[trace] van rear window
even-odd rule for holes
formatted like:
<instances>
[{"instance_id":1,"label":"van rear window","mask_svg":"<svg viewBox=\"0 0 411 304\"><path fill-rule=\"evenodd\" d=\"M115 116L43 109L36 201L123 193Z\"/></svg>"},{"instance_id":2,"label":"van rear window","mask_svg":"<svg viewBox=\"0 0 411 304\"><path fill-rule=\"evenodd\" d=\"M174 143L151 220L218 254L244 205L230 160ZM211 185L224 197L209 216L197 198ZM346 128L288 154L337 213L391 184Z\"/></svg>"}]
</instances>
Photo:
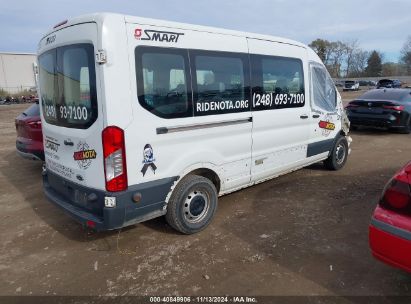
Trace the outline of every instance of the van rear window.
<instances>
[{"instance_id":1,"label":"van rear window","mask_svg":"<svg viewBox=\"0 0 411 304\"><path fill-rule=\"evenodd\" d=\"M97 101L95 71L94 56L94 47L90 44L77 44L54 49L43 54L39 58L39 82L43 115L46 122L54 125L67 127L84 129L93 124L97 117Z\"/></svg>"}]
</instances>

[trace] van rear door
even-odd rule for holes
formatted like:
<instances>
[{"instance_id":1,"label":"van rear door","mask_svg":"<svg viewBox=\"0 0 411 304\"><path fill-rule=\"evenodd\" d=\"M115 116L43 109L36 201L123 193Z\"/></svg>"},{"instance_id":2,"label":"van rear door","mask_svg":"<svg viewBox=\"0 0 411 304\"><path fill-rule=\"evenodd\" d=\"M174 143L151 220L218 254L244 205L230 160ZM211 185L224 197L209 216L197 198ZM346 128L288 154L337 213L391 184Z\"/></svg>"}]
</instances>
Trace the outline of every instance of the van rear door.
<instances>
[{"instance_id":1,"label":"van rear door","mask_svg":"<svg viewBox=\"0 0 411 304\"><path fill-rule=\"evenodd\" d=\"M48 170L66 179L90 188L101 189L105 188L101 134L103 127L103 116L101 103L99 103L99 78L98 67L95 63L95 57L97 41L97 25L92 23L77 24L52 33L44 38L40 43L39 62L39 86L40 90L46 166Z\"/></svg>"}]
</instances>

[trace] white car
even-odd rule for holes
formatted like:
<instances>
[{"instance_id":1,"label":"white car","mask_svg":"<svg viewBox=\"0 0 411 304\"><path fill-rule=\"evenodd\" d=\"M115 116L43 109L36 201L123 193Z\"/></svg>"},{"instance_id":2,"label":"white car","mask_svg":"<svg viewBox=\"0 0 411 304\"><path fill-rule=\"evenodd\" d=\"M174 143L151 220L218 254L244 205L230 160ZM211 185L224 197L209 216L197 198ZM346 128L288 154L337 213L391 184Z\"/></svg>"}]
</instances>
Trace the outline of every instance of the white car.
<instances>
[{"instance_id":1,"label":"white car","mask_svg":"<svg viewBox=\"0 0 411 304\"><path fill-rule=\"evenodd\" d=\"M360 88L359 81L354 81L346 80L348 81L344 81L343 91L358 91Z\"/></svg>"}]
</instances>

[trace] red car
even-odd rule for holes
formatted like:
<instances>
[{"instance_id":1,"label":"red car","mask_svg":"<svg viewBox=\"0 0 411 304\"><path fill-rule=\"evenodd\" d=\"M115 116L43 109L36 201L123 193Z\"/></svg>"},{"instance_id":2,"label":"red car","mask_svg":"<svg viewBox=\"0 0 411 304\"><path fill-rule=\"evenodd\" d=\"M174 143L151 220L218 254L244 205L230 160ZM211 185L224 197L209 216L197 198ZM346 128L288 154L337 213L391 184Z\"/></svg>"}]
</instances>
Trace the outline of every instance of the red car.
<instances>
[{"instance_id":1,"label":"red car","mask_svg":"<svg viewBox=\"0 0 411 304\"><path fill-rule=\"evenodd\" d=\"M369 228L369 241L371 250L374 257L392 266L411 272L411 161L395 175L388 183L385 188L379 204L375 210Z\"/></svg>"},{"instance_id":2,"label":"red car","mask_svg":"<svg viewBox=\"0 0 411 304\"><path fill-rule=\"evenodd\" d=\"M15 119L15 124L17 133L16 146L18 154L27 159L40 160L44 161L44 155L43 140L41 123L40 116L40 108L38 103L32 105L28 108Z\"/></svg>"}]
</instances>

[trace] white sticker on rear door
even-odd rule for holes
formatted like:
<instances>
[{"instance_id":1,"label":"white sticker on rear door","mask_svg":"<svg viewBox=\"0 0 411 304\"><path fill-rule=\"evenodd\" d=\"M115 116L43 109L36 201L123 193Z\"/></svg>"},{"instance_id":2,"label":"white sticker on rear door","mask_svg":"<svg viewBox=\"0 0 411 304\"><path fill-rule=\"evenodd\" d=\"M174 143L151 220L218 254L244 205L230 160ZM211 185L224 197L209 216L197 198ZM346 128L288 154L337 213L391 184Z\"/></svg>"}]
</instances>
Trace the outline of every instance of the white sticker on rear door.
<instances>
[{"instance_id":1,"label":"white sticker on rear door","mask_svg":"<svg viewBox=\"0 0 411 304\"><path fill-rule=\"evenodd\" d=\"M46 159L46 164L47 168L56 173L68 179L72 179L74 173L73 169L58 163L50 159Z\"/></svg>"}]
</instances>

